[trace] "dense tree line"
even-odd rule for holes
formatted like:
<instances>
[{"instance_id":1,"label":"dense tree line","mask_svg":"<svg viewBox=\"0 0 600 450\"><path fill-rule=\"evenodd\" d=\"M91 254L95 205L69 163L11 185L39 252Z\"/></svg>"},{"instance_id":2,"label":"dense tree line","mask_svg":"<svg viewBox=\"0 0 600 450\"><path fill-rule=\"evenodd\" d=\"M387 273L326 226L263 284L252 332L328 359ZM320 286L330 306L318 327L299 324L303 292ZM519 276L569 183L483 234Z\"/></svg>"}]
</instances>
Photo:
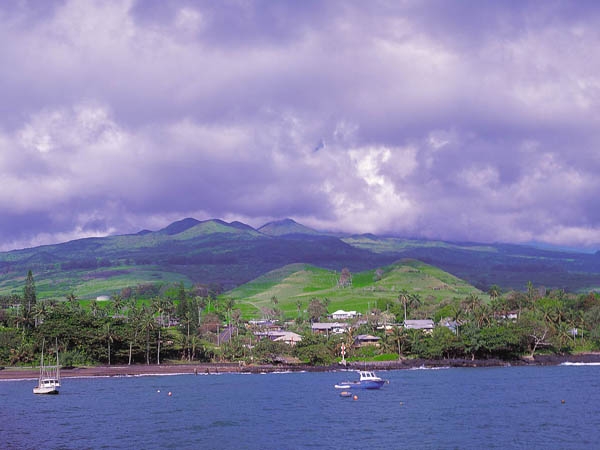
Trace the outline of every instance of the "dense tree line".
<instances>
[{"instance_id":1,"label":"dense tree line","mask_svg":"<svg viewBox=\"0 0 600 450\"><path fill-rule=\"evenodd\" d=\"M523 292L502 293L498 286L491 286L485 296L470 295L437 303L401 288L394 300L381 300L359 320L352 323L346 333L330 335L312 334L310 324L326 317L330 303L327 298L314 298L304 303L298 300L293 317L285 317L280 307L280 300L273 295L270 305L262 309L263 317L273 320L289 320L288 329L302 335L302 341L295 346L256 337L261 326L245 324L234 300L222 295L219 286L196 286L188 290L182 285L143 285L122 290L108 301L80 301L73 293L58 302L37 298L33 275L29 271L22 295L0 296L0 365L37 364L41 341L58 342L62 364L68 366L91 364L154 364L168 360L201 361L287 362L298 361L310 364L329 364L339 359L341 345L345 344L350 359L443 358L496 358L509 359L533 355L537 352L567 353L577 351L600 350L600 296L595 293L575 295L558 290L548 291L529 284ZM399 327L406 319L433 318L437 325L431 333ZM380 337L379 345L357 348L353 345L358 334L370 334Z\"/></svg>"}]
</instances>

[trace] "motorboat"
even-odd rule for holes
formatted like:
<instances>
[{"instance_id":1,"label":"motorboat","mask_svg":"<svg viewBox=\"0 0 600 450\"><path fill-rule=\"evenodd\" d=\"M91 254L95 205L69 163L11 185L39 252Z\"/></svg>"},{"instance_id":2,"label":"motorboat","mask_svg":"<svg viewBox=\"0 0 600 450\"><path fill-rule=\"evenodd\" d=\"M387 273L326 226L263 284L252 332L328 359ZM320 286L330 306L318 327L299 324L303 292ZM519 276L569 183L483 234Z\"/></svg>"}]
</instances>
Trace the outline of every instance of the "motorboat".
<instances>
[{"instance_id":1,"label":"motorboat","mask_svg":"<svg viewBox=\"0 0 600 450\"><path fill-rule=\"evenodd\" d=\"M372 371L358 371L359 376L359 380L355 381L344 381L339 383L334 386L337 389L378 389L382 387L387 381L379 377Z\"/></svg>"}]
</instances>

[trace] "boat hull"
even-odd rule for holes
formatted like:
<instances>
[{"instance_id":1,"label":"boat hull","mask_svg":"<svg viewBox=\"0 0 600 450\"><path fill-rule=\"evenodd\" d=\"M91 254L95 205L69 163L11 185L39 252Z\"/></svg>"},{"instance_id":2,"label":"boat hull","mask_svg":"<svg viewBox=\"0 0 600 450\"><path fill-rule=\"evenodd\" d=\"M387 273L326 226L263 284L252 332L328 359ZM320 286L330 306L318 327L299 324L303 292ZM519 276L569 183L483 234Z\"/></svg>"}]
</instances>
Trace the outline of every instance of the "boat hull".
<instances>
[{"instance_id":1,"label":"boat hull","mask_svg":"<svg viewBox=\"0 0 600 450\"><path fill-rule=\"evenodd\" d=\"M385 380L370 380L366 381L344 382L337 385L336 384L336 388L351 389L379 389L385 384Z\"/></svg>"},{"instance_id":2,"label":"boat hull","mask_svg":"<svg viewBox=\"0 0 600 450\"><path fill-rule=\"evenodd\" d=\"M59 392L57 388L55 387L37 387L33 388L33 394L52 395L57 395Z\"/></svg>"}]
</instances>

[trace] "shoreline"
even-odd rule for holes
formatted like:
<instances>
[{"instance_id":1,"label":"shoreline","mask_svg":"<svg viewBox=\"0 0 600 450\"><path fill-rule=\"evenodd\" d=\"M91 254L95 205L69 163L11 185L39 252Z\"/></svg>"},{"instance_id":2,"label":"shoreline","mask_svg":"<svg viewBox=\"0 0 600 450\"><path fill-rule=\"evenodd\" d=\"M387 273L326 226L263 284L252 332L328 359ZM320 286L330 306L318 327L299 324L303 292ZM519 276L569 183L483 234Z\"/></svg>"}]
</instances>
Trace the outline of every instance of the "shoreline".
<instances>
[{"instance_id":1,"label":"shoreline","mask_svg":"<svg viewBox=\"0 0 600 450\"><path fill-rule=\"evenodd\" d=\"M121 365L82 367L61 369L61 378L112 377L193 374L200 375L226 373L246 373L299 372L326 372L363 369L368 370L400 370L420 368L479 367L538 366L550 366L565 363L600 363L600 353L587 353L574 355L538 355L531 359L523 358L516 360L509 360L489 359L485 360L453 359L430 360L422 359L407 359L395 361L375 362L352 362L344 366L337 364L326 366L312 366L300 364L264 365L245 365L237 363L204 363L145 365ZM16 380L37 379L39 372L38 368L8 367L0 370L0 380Z\"/></svg>"}]
</instances>

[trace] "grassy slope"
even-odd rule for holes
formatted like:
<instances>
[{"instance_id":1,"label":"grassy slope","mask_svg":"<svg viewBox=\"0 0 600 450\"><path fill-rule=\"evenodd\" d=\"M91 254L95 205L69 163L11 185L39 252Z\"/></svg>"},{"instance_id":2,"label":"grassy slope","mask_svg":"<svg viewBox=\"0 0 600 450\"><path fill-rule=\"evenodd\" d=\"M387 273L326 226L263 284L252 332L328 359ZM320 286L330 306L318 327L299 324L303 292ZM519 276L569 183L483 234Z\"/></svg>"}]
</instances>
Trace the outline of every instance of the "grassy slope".
<instances>
[{"instance_id":1,"label":"grassy slope","mask_svg":"<svg viewBox=\"0 0 600 450\"><path fill-rule=\"evenodd\" d=\"M330 299L329 313L339 309L359 311L365 313L370 307L374 307L378 299L397 299L400 290L405 289L433 302L439 302L445 299L463 298L470 293L482 294L481 292L467 283L437 268L412 260L408 260L382 268L384 273L380 280L374 282L375 270L353 274L353 286L346 288L337 288L338 274L334 272L303 264L289 265L260 277L227 293L227 296L233 297L245 316L260 317L260 307L273 307L272 296L278 297L277 306L284 311L286 317L294 317L297 313L297 302L301 301L301 309L305 310L313 297Z\"/></svg>"},{"instance_id":2,"label":"grassy slope","mask_svg":"<svg viewBox=\"0 0 600 450\"><path fill-rule=\"evenodd\" d=\"M377 253L395 253L404 251L408 249L419 248L445 248L459 250L465 250L479 252L488 252L497 253L497 249L492 246L484 245L466 245L454 244L441 241L434 241L414 240L394 238L387 238L371 237L367 235L358 235L341 239L350 245Z\"/></svg>"},{"instance_id":3,"label":"grassy slope","mask_svg":"<svg viewBox=\"0 0 600 450\"><path fill-rule=\"evenodd\" d=\"M151 266L137 267L121 266L94 270L60 271L46 275L42 274L36 274L36 287L38 299L65 299L63 295L56 292L67 293L72 292L79 298L94 298L100 295L111 295L118 292L125 286L134 286L141 284L163 282L168 283L183 282L187 285L192 284L188 278L180 274L162 271L159 267L154 270ZM22 295L26 274L22 277L5 279L0 276L0 295L12 294Z\"/></svg>"}]
</instances>

